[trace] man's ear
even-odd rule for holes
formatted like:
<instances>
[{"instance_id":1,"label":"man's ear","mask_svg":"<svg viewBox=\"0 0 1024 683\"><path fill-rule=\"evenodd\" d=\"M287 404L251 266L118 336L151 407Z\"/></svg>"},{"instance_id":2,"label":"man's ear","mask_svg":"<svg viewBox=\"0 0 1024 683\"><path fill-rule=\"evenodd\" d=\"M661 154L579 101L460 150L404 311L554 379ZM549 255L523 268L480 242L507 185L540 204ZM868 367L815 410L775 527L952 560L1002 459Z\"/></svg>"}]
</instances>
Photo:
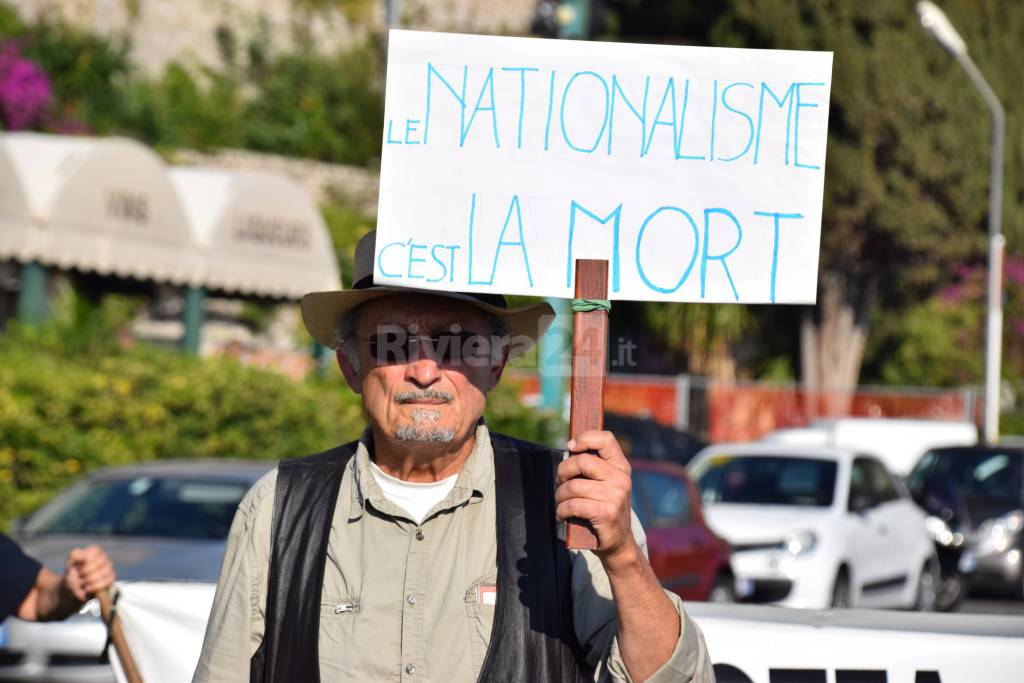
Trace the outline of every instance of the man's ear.
<instances>
[{"instance_id":1,"label":"man's ear","mask_svg":"<svg viewBox=\"0 0 1024 683\"><path fill-rule=\"evenodd\" d=\"M343 349L336 349L336 359L340 369L347 383L354 393L361 394L361 377L356 371L347 355Z\"/></svg>"},{"instance_id":2,"label":"man's ear","mask_svg":"<svg viewBox=\"0 0 1024 683\"><path fill-rule=\"evenodd\" d=\"M488 392L494 389L500 381L504 370L508 362L510 354L510 346L505 344L502 350L500 362L492 365L489 380Z\"/></svg>"}]
</instances>

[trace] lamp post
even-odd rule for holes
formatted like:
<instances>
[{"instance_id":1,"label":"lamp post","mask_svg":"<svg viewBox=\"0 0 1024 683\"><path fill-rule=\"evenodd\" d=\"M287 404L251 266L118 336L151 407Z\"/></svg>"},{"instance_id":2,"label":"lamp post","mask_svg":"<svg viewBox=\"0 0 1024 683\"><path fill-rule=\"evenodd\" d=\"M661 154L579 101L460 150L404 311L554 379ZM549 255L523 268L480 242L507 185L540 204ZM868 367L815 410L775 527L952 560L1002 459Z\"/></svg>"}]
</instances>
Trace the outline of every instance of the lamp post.
<instances>
[{"instance_id":1,"label":"lamp post","mask_svg":"<svg viewBox=\"0 0 1024 683\"><path fill-rule=\"evenodd\" d=\"M1005 239L1001 232L1001 220L1003 172L1003 152L1005 133L1005 114L1000 101L968 54L966 43L957 32L941 9L928 0L922 0L915 5L922 25L960 64L991 110L992 120L992 146L990 175L988 229L988 270L986 336L984 420L984 442L991 444L999 439L999 410L1000 378L1003 314L1002 308L1003 290L1002 274Z\"/></svg>"}]
</instances>

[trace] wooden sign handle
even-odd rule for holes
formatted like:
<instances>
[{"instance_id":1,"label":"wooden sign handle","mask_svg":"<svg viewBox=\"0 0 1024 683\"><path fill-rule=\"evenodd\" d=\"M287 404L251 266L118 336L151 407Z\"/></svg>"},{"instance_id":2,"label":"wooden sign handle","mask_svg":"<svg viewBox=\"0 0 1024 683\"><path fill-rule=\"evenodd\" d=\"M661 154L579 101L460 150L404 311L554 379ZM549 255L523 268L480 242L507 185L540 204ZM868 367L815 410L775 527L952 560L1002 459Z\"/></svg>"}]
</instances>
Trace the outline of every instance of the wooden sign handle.
<instances>
[{"instance_id":1,"label":"wooden sign handle","mask_svg":"<svg viewBox=\"0 0 1024 683\"><path fill-rule=\"evenodd\" d=\"M129 683L143 683L142 679L129 647L120 621L117 615L112 598L108 590L104 590L95 596L99 601L102 617L109 630L110 638L120 662L123 673Z\"/></svg>"},{"instance_id":2,"label":"wooden sign handle","mask_svg":"<svg viewBox=\"0 0 1024 683\"><path fill-rule=\"evenodd\" d=\"M607 351L608 311L603 310L574 313L574 325L570 398L570 437L574 438L586 431L603 429L604 385ZM608 262L604 260L581 259L576 261L575 295L577 299L606 299L608 295ZM589 523L579 519L569 519L566 525L566 544L567 548L596 550L598 546L597 536Z\"/></svg>"}]
</instances>

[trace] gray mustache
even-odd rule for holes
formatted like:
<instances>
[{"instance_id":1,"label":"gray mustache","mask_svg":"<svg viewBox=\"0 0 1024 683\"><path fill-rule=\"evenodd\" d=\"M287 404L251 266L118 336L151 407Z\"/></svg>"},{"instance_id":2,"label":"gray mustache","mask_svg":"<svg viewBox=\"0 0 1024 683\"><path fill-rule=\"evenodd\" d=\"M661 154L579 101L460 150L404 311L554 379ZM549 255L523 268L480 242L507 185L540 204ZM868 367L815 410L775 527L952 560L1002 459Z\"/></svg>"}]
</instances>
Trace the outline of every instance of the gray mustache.
<instances>
[{"instance_id":1,"label":"gray mustache","mask_svg":"<svg viewBox=\"0 0 1024 683\"><path fill-rule=\"evenodd\" d=\"M396 403L403 404L426 399L429 400L439 400L450 404L454 399L453 393L436 390L421 390L419 391L399 392L394 395L394 400Z\"/></svg>"}]
</instances>

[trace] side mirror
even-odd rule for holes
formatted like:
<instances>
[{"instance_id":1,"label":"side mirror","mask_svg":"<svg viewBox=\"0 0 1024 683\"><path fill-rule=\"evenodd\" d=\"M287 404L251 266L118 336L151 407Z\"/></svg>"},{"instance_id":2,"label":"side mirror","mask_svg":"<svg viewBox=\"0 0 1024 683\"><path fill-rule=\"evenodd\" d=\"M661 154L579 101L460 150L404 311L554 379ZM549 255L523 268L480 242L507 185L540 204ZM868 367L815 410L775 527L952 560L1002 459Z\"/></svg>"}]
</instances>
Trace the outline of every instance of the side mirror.
<instances>
[{"instance_id":1,"label":"side mirror","mask_svg":"<svg viewBox=\"0 0 1024 683\"><path fill-rule=\"evenodd\" d=\"M873 502L871 498L864 494L856 494L851 497L849 507L851 512L860 514L873 507Z\"/></svg>"}]
</instances>

